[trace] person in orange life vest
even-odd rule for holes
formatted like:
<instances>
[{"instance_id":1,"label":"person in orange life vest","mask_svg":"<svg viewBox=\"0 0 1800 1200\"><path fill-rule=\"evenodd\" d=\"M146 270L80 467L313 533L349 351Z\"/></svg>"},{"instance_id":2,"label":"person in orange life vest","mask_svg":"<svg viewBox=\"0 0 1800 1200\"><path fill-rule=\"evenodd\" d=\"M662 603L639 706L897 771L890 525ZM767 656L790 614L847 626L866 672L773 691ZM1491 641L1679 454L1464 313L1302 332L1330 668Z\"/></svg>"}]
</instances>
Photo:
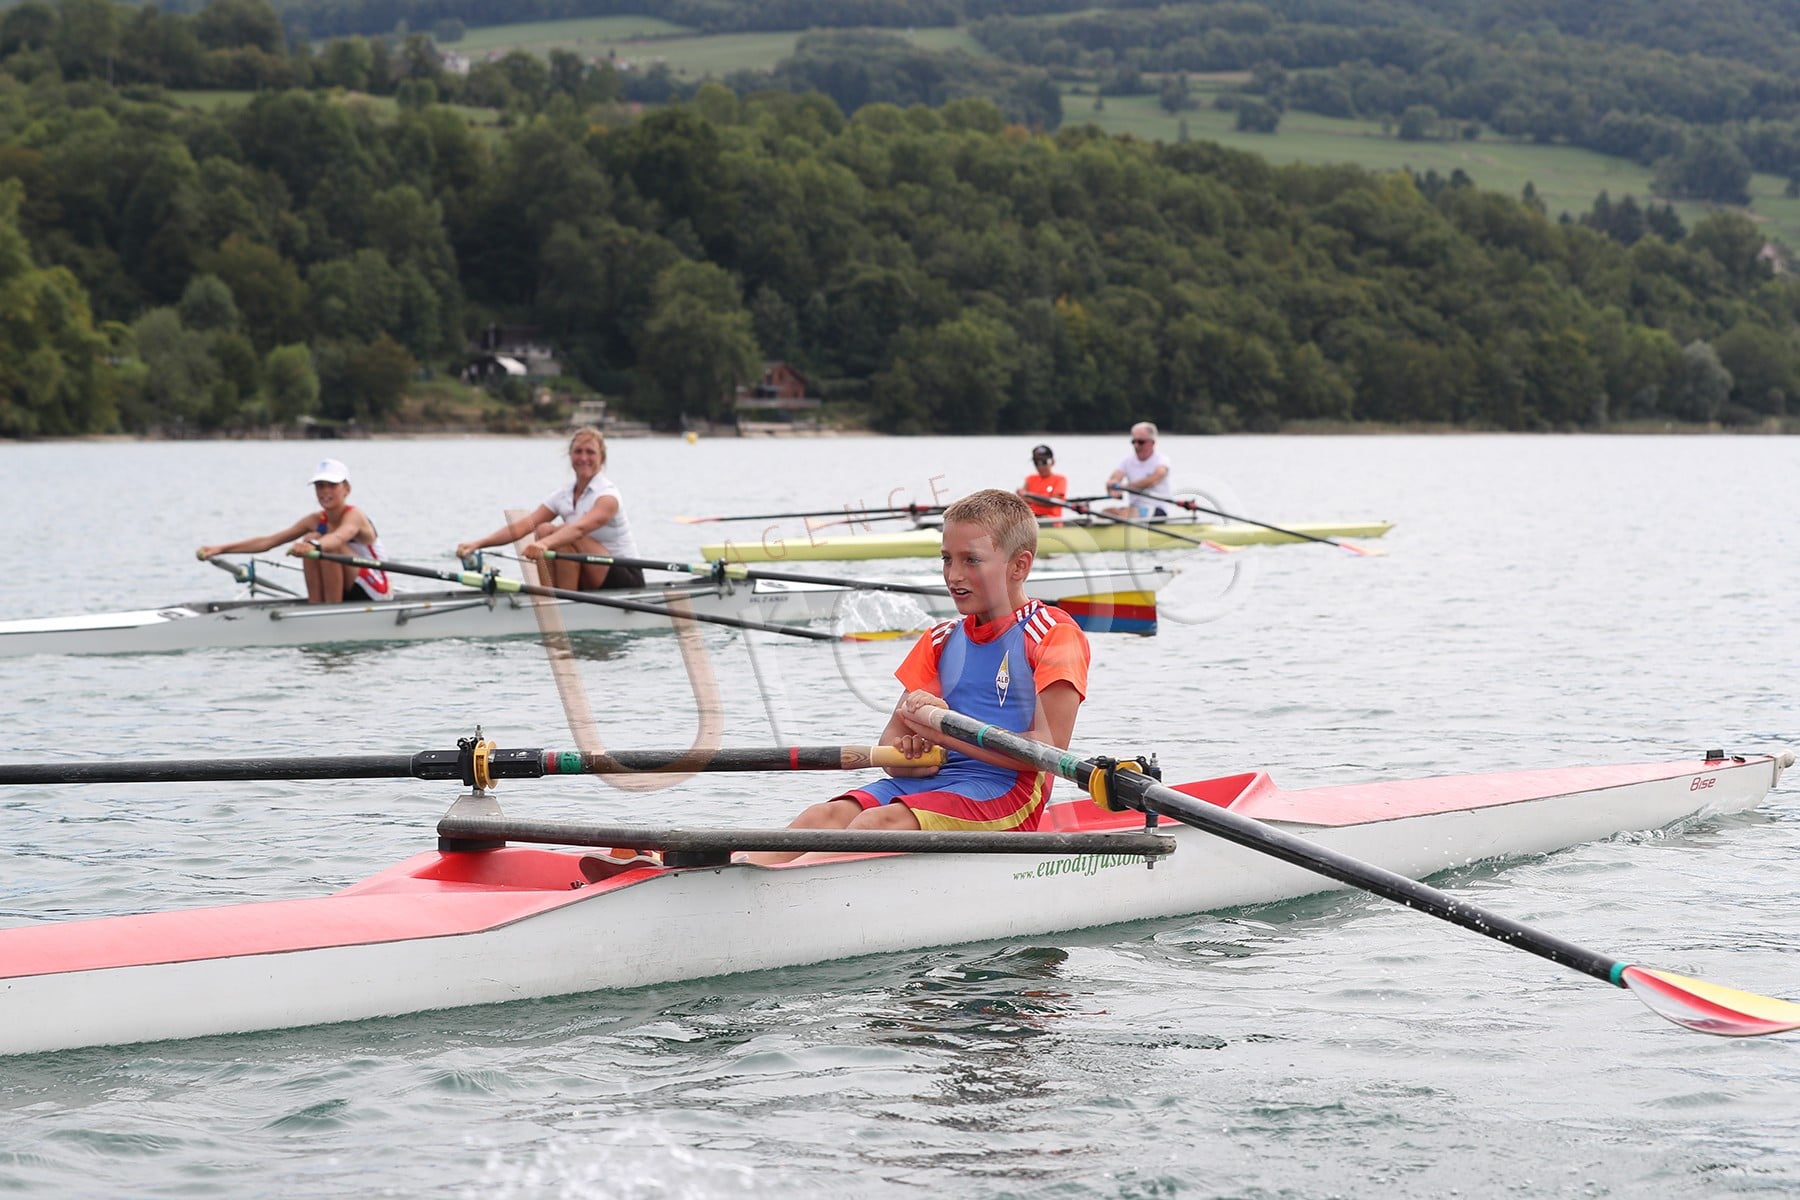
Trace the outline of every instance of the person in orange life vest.
<instances>
[{"instance_id":1,"label":"person in orange life vest","mask_svg":"<svg viewBox=\"0 0 1800 1200\"><path fill-rule=\"evenodd\" d=\"M911 717L927 707L946 707L1044 743L1067 749L1087 686L1090 651L1085 635L1065 612L1025 597L1024 588L1035 554L1038 525L1028 506L1015 495L991 488L962 498L945 510L942 545L943 577L961 617L940 624L920 638L895 674L905 690L879 739L912 759L941 744L950 752L945 765L888 767L889 777L808 807L790 827L955 830L1029 830L1036 827L1049 794L1051 778L992 751L932 731ZM741 861L774 866L797 856L768 852L742 855Z\"/></svg>"},{"instance_id":2,"label":"person in orange life vest","mask_svg":"<svg viewBox=\"0 0 1800 1200\"><path fill-rule=\"evenodd\" d=\"M321 461L310 478L320 509L303 517L290 526L271 535L200 547L196 554L203 560L226 553L261 553L289 541L288 554L301 558L313 550L377 560L386 557L375 527L363 511L347 503L351 490L347 469L340 460L328 459ZM393 594L385 571L308 558L304 565L309 603L333 603L388 599Z\"/></svg>"},{"instance_id":3,"label":"person in orange life vest","mask_svg":"<svg viewBox=\"0 0 1800 1200\"><path fill-rule=\"evenodd\" d=\"M541 577L547 585L569 590L641 588L646 584L641 567L584 563L564 559L542 560L547 550L634 558L639 555L624 511L620 489L603 474L607 456L604 437L596 427L584 426L574 432L567 447L570 465L574 472L574 482L551 494L527 516L474 541L458 544L455 555L463 559L480 549L515 541L530 535L534 540L521 551L527 557L539 561Z\"/></svg>"},{"instance_id":4,"label":"person in orange life vest","mask_svg":"<svg viewBox=\"0 0 1800 1200\"><path fill-rule=\"evenodd\" d=\"M1049 445L1041 444L1033 448L1032 455L1035 470L1014 493L1023 498L1034 495L1066 499L1068 494L1068 484L1065 476L1054 472L1054 455ZM1034 514L1040 517L1055 518L1053 525L1061 526L1063 510L1059 505L1045 504L1027 499L1028 504Z\"/></svg>"}]
</instances>

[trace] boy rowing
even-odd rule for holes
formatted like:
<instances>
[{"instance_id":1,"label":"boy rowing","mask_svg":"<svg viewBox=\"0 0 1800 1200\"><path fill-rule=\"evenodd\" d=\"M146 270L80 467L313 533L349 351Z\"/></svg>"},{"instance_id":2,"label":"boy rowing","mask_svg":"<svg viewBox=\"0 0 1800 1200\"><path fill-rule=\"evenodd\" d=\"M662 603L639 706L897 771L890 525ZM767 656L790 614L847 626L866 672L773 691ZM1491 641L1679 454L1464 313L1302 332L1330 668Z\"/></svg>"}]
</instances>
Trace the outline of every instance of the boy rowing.
<instances>
[{"instance_id":1,"label":"boy rowing","mask_svg":"<svg viewBox=\"0 0 1800 1200\"><path fill-rule=\"evenodd\" d=\"M1025 597L1024 586L1035 557L1038 526L1031 509L1016 495L991 488L962 498L945 509L942 542L943 577L961 617L940 624L922 636L895 673L905 690L879 739L913 760L939 744L950 752L945 766L888 767L889 777L807 808L790 827L821 829L1029 830L1036 827L1050 792L1051 777L988 750L933 731L912 718L924 708L947 707L1009 731L1066 749L1086 690L1091 651L1083 633L1066 612ZM744 861L772 866L797 857L784 852L743 855Z\"/></svg>"},{"instance_id":2,"label":"boy rowing","mask_svg":"<svg viewBox=\"0 0 1800 1200\"><path fill-rule=\"evenodd\" d=\"M289 541L288 554L303 558L314 550L376 560L386 557L373 524L362 510L348 503L351 487L346 466L337 459L321 460L310 479L320 508L277 533L200 547L196 554L202 561L225 553L261 553ZM307 558L304 567L309 603L359 602L388 599L392 593L386 571Z\"/></svg>"}]
</instances>

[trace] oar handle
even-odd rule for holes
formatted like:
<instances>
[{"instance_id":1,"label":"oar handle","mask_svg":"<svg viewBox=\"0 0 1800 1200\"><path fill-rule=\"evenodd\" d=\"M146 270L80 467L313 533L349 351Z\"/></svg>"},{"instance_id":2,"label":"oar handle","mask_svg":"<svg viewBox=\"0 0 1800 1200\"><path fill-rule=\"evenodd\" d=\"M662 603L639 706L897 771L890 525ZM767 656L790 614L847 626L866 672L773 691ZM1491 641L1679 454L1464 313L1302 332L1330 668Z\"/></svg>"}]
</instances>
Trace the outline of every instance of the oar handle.
<instances>
[{"instance_id":1,"label":"oar handle","mask_svg":"<svg viewBox=\"0 0 1800 1200\"><path fill-rule=\"evenodd\" d=\"M1455 898L1431 886L1210 803L1190 797L1135 771L1114 771L1111 764L1040 743L946 708L924 708L913 713L911 718L944 733L1048 771L1090 790L1104 779L1113 799L1145 812L1158 812L1234 843L1394 901L1619 986L1627 964Z\"/></svg>"}]
</instances>

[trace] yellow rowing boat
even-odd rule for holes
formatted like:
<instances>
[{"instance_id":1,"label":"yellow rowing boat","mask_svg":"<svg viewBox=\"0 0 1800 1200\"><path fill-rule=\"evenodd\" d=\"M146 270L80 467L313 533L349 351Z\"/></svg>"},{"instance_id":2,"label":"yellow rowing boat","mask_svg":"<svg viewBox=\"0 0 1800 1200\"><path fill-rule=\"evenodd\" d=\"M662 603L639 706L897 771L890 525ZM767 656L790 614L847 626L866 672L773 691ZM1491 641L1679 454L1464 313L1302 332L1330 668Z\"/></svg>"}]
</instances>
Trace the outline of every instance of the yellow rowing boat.
<instances>
[{"instance_id":1,"label":"yellow rowing boat","mask_svg":"<svg viewBox=\"0 0 1800 1200\"><path fill-rule=\"evenodd\" d=\"M1285 527L1290 533L1247 523L1215 524L1175 519L1154 522L1154 530L1120 524L1045 526L1040 532L1038 555L1185 549L1206 542L1224 546L1294 543L1323 538L1379 538L1392 528L1391 522L1297 523ZM920 528L898 532L829 536L806 534L782 535L773 527L763 534L703 545L699 552L704 559L741 562L844 561L895 558L930 558L938 556L942 538L938 528Z\"/></svg>"}]
</instances>

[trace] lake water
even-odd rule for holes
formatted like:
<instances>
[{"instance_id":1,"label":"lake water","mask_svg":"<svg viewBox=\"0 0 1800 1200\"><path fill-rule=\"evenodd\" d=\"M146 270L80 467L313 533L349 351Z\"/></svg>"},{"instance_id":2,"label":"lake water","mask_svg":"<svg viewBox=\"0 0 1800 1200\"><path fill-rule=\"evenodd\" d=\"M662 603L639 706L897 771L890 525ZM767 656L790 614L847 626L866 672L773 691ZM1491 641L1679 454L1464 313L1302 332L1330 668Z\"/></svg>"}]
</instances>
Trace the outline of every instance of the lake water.
<instances>
[{"instance_id":1,"label":"lake water","mask_svg":"<svg viewBox=\"0 0 1800 1200\"><path fill-rule=\"evenodd\" d=\"M1791 1195L1800 1185L1800 1037L1713 1040L1666 1025L1618 990L1370 897L1337 896L1012 943L966 945L670 986L267 1034L0 1061L0 1192L65 1196L703 1197L720 1195L1166 1197ZM1096 636L1092 689L1075 737L1084 753L1156 749L1171 780L1267 767L1284 785L1800 748L1800 438L1350 437L1165 439L1181 484L1204 487L1226 509L1271 522L1380 517L1399 522L1378 559L1311 545L1181 557L1156 639ZM0 577L0 619L229 597L231 581L191 557L197 544L280 528L309 508L312 462L338 454L395 558L449 566L448 548L547 494L566 474L560 440L463 439L342 443L0 445L13 566ZM569 746L572 739L542 649L529 641L0 661L0 722L8 759L394 752L448 747L478 724L503 745ZM0 792L0 924L327 893L426 847L456 787L382 781L26 789ZM1800 997L1800 820L1793 775L1758 812L1455 873L1442 886L1595 949L1772 994ZM919 501L1022 480L1034 436L1001 440L619 441L611 463L646 554L689 558L702 538L671 516ZM900 644L820 645L714 629L705 634L728 744L868 742L893 701ZM502 797L516 816L780 824L831 781L737 775L633 794L590 779L507 784ZM589 640L579 666L604 740L614 748L688 745L697 704L672 637ZM1128 446L1120 437L1051 439L1075 492L1093 492Z\"/></svg>"}]
</instances>

